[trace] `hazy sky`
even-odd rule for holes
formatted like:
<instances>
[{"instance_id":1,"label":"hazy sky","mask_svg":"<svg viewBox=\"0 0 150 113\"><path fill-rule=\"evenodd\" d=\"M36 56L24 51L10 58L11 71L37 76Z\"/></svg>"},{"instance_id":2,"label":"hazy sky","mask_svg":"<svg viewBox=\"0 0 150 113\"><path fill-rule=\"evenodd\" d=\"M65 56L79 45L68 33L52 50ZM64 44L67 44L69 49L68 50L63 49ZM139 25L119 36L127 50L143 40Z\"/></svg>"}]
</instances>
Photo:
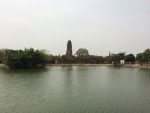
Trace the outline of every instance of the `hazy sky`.
<instances>
[{"instance_id":1,"label":"hazy sky","mask_svg":"<svg viewBox=\"0 0 150 113\"><path fill-rule=\"evenodd\" d=\"M42 49L46 49L53 54L64 54L66 50L66 44L68 40L72 40L74 53L79 48L84 48L88 49L91 54L100 55L107 55L109 51L114 53L119 52L125 51L128 53L133 53L135 54L142 51L147 48L150 48L150 0L0 0L0 48L7 48L20 49L33 47L34 48Z\"/></svg>"}]
</instances>

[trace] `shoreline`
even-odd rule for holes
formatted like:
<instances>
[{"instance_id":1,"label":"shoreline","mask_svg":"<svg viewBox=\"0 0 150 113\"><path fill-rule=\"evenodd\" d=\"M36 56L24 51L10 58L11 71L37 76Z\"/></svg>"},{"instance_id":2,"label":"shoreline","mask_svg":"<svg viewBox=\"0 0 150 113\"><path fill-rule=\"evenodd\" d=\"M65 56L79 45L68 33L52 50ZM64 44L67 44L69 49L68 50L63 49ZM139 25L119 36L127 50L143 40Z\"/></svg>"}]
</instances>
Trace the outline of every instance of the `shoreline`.
<instances>
[{"instance_id":1,"label":"shoreline","mask_svg":"<svg viewBox=\"0 0 150 113\"><path fill-rule=\"evenodd\" d=\"M136 68L137 68L150 69L150 64L149 66L137 64L126 64L121 66L125 67Z\"/></svg>"},{"instance_id":2,"label":"shoreline","mask_svg":"<svg viewBox=\"0 0 150 113\"><path fill-rule=\"evenodd\" d=\"M113 66L113 64L48 64L45 66Z\"/></svg>"},{"instance_id":3,"label":"shoreline","mask_svg":"<svg viewBox=\"0 0 150 113\"><path fill-rule=\"evenodd\" d=\"M0 64L0 69L4 69L9 67L4 64Z\"/></svg>"},{"instance_id":4,"label":"shoreline","mask_svg":"<svg viewBox=\"0 0 150 113\"><path fill-rule=\"evenodd\" d=\"M111 64L49 64L46 66L116 66L112 64ZM137 68L141 68L150 69L150 64L149 66L137 64L126 64L122 65L116 65L117 66L124 67Z\"/></svg>"},{"instance_id":5,"label":"shoreline","mask_svg":"<svg viewBox=\"0 0 150 113\"><path fill-rule=\"evenodd\" d=\"M47 66L65 66L63 67L68 66L114 66L116 65L111 64L48 64L45 66L49 67ZM137 64L126 64L122 65L118 65L115 66L125 67L135 68L139 68L150 69L150 64L149 66ZM0 69L1 69L10 68L4 64L0 64Z\"/></svg>"}]
</instances>

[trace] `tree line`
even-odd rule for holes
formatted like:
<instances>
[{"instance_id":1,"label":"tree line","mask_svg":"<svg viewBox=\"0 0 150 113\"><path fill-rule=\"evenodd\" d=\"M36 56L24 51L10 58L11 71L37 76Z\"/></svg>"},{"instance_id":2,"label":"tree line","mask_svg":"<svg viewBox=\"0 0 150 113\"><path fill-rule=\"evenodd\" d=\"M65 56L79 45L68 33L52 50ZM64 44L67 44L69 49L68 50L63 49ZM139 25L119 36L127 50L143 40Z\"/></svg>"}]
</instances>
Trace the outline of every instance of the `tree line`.
<instances>
[{"instance_id":1,"label":"tree line","mask_svg":"<svg viewBox=\"0 0 150 113\"><path fill-rule=\"evenodd\" d=\"M29 48L29 49L20 50L2 49L0 51L0 63L4 63L5 64L11 68L28 68L43 67L47 64L67 64L71 63L82 64L120 64L120 60L124 60L126 64L132 64L137 63L143 65L149 65L150 63L150 49L146 49L143 53L140 53L135 56L133 55L135 54L130 54L126 55L124 52L115 54L109 54L109 55L104 57L102 56L90 55L88 50L83 48L78 49L74 56L69 57L66 55L55 55L47 54L49 53L45 50L34 50L33 48Z\"/></svg>"}]
</instances>

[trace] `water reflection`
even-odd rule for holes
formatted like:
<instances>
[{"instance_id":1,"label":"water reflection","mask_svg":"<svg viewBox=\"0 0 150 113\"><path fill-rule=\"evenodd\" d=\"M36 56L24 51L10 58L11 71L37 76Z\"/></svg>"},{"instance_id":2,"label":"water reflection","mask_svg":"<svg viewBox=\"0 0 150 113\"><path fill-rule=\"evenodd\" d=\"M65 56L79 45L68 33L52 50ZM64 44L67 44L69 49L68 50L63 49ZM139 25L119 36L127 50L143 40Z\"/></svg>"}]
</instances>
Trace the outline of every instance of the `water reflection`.
<instances>
[{"instance_id":1,"label":"water reflection","mask_svg":"<svg viewBox=\"0 0 150 113\"><path fill-rule=\"evenodd\" d=\"M52 66L45 69L31 70L0 70L0 110L4 113L111 113L150 113L150 89L149 91L150 83L150 71L142 69L136 68L109 67L103 66L71 66L59 67Z\"/></svg>"},{"instance_id":2,"label":"water reflection","mask_svg":"<svg viewBox=\"0 0 150 113\"><path fill-rule=\"evenodd\" d=\"M37 73L42 72L49 71L50 68L46 67L45 68L31 69L11 69L5 68L7 69L1 69L0 71L4 73L11 74L16 73L14 74L23 73Z\"/></svg>"}]
</instances>

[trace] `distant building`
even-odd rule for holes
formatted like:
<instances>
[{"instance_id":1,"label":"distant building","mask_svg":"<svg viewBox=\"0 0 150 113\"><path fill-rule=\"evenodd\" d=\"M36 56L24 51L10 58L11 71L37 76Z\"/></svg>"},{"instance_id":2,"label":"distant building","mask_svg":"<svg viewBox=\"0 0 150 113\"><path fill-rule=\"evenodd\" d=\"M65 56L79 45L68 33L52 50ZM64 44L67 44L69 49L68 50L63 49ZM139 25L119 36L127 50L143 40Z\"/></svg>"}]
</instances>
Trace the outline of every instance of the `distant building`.
<instances>
[{"instance_id":1,"label":"distant building","mask_svg":"<svg viewBox=\"0 0 150 113\"><path fill-rule=\"evenodd\" d=\"M67 44L66 56L70 57L74 56L72 54L72 42L69 40Z\"/></svg>"},{"instance_id":2,"label":"distant building","mask_svg":"<svg viewBox=\"0 0 150 113\"><path fill-rule=\"evenodd\" d=\"M75 62L75 59L73 55L72 48L72 42L69 40L67 43L67 47L66 54L61 57L62 63L66 63L70 64Z\"/></svg>"},{"instance_id":3,"label":"distant building","mask_svg":"<svg viewBox=\"0 0 150 113\"><path fill-rule=\"evenodd\" d=\"M122 65L125 64L125 60L120 60L120 64Z\"/></svg>"}]
</instances>

